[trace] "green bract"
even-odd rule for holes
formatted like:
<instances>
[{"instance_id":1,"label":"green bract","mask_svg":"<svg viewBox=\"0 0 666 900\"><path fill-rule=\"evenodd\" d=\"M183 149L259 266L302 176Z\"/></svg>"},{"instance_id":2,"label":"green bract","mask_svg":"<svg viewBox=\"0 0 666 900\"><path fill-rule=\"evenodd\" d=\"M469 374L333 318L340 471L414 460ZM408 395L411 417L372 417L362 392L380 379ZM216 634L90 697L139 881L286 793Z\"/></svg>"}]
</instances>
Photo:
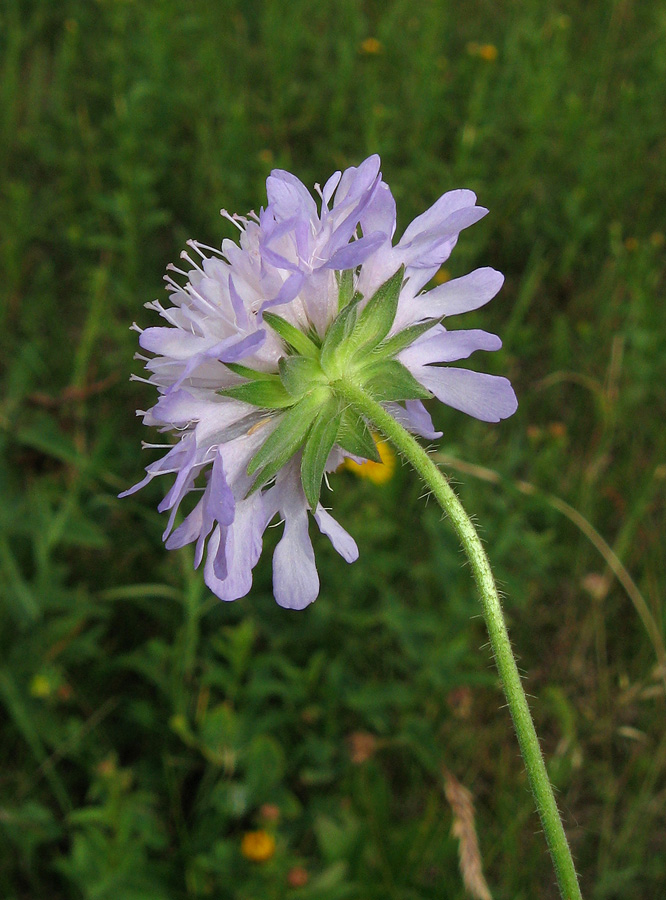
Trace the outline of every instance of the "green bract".
<instances>
[{"instance_id":1,"label":"green bract","mask_svg":"<svg viewBox=\"0 0 666 900\"><path fill-rule=\"evenodd\" d=\"M301 479L307 500L313 510L317 507L324 472L331 451L336 444L355 456L380 461L376 446L365 421L349 408L336 389L336 384L347 383L362 389L375 400L381 402L427 399L432 396L394 356L436 324L437 319L413 326L388 338L395 317L404 276L403 266L382 285L361 309L362 296L353 290L353 274L350 269L339 274L338 314L328 328L323 340L313 333L307 335L275 313L264 313L264 321L285 343L285 355L279 360L279 374L261 372L229 362L226 367L247 381L219 393L270 411L282 411L277 425L249 463L248 474L257 476L251 490L255 491L270 481L295 453L302 448Z\"/></svg>"}]
</instances>

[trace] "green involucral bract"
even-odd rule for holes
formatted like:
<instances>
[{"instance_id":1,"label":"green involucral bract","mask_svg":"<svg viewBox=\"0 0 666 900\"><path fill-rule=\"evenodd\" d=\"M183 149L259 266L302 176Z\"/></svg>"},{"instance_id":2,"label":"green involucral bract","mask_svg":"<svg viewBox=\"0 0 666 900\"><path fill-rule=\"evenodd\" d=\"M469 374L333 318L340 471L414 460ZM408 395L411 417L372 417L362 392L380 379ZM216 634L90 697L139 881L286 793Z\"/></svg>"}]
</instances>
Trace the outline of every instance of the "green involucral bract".
<instances>
[{"instance_id":1,"label":"green involucral bract","mask_svg":"<svg viewBox=\"0 0 666 900\"><path fill-rule=\"evenodd\" d=\"M289 345L301 355L310 358L316 358L318 354L318 346L307 336L297 328L282 318L274 314L266 312L263 316L263 320L267 324Z\"/></svg>"},{"instance_id":2,"label":"green involucral bract","mask_svg":"<svg viewBox=\"0 0 666 900\"><path fill-rule=\"evenodd\" d=\"M304 446L301 463L301 477L304 493L313 511L318 504L320 491L326 463L338 435L342 414L342 405L338 398L332 396L320 410L312 425L307 439Z\"/></svg>"},{"instance_id":3,"label":"green involucral bract","mask_svg":"<svg viewBox=\"0 0 666 900\"><path fill-rule=\"evenodd\" d=\"M248 466L248 474L252 475L259 470L261 470L252 487L252 492L267 483L286 463L304 443L311 425L322 405L330 395L326 388L310 392L287 411L251 460Z\"/></svg>"},{"instance_id":4,"label":"green involucral bract","mask_svg":"<svg viewBox=\"0 0 666 900\"><path fill-rule=\"evenodd\" d=\"M293 397L299 399L311 391L315 384L319 386L328 384L328 380L317 360L299 356L292 356L280 358L279 365L280 377L285 388Z\"/></svg>"},{"instance_id":5,"label":"green involucral bract","mask_svg":"<svg viewBox=\"0 0 666 900\"><path fill-rule=\"evenodd\" d=\"M294 398L285 388L279 377L275 375L275 380L264 379L251 381L218 391L224 396L240 400L265 409L278 409L290 407L295 403Z\"/></svg>"},{"instance_id":6,"label":"green involucral bract","mask_svg":"<svg viewBox=\"0 0 666 900\"><path fill-rule=\"evenodd\" d=\"M315 334L307 335L281 317L271 313L264 313L264 321L286 344L286 352L279 362L279 375L261 372L235 364L227 364L228 369L249 381L219 392L267 410L285 410L277 424L248 465L248 475L258 474L250 491L255 491L272 479L297 451L302 450L301 479L306 498L312 509L316 508L328 457L336 444L355 456L380 461L377 449L365 420L352 410L336 389L336 385L353 384L377 402L390 402L431 398L430 394L394 356L437 323L432 320L410 327L388 339L395 318L404 277L403 266L377 290L364 307L360 308L361 295L354 292L354 279L351 270L338 273L338 313L321 341Z\"/></svg>"},{"instance_id":7,"label":"green involucral bract","mask_svg":"<svg viewBox=\"0 0 666 900\"><path fill-rule=\"evenodd\" d=\"M345 450L355 456L371 460L380 463L381 459L372 435L365 421L356 411L349 407L345 407L342 414L339 430L336 439L336 443Z\"/></svg>"},{"instance_id":8,"label":"green involucral bract","mask_svg":"<svg viewBox=\"0 0 666 900\"><path fill-rule=\"evenodd\" d=\"M366 392L376 400L383 402L417 399L429 399L432 395L427 389L423 387L405 367L396 360L385 360L375 363L371 361L363 370L364 379L363 386Z\"/></svg>"}]
</instances>

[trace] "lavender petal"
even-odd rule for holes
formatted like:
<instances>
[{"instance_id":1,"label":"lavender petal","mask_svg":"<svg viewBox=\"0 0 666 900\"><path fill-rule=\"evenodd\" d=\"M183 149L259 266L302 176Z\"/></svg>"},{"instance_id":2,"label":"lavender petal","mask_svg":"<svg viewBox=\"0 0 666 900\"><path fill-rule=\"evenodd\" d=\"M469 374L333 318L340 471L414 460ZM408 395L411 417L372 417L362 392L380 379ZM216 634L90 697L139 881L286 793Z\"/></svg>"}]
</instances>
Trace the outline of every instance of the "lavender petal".
<instances>
[{"instance_id":1,"label":"lavender petal","mask_svg":"<svg viewBox=\"0 0 666 900\"><path fill-rule=\"evenodd\" d=\"M451 367L421 366L409 368L416 379L442 402L483 421L498 422L512 415L517 410L517 400L512 386L507 378Z\"/></svg>"}]
</instances>

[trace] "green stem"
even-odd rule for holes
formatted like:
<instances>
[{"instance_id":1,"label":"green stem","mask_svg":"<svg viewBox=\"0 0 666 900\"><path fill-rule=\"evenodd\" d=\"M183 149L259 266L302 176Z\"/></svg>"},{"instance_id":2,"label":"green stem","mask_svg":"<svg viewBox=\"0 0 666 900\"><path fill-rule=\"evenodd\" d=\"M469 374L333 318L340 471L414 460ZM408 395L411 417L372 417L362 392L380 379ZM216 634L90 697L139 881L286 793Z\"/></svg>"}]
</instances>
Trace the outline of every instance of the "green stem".
<instances>
[{"instance_id":1,"label":"green stem","mask_svg":"<svg viewBox=\"0 0 666 900\"><path fill-rule=\"evenodd\" d=\"M379 404L358 387L344 379L333 384L334 389L388 438L411 464L434 495L455 529L470 563L480 596L490 640L525 764L529 780L554 865L561 894L564 900L582 900L575 869L517 667L503 615L499 596L487 556L476 530L446 478L417 441Z\"/></svg>"}]
</instances>

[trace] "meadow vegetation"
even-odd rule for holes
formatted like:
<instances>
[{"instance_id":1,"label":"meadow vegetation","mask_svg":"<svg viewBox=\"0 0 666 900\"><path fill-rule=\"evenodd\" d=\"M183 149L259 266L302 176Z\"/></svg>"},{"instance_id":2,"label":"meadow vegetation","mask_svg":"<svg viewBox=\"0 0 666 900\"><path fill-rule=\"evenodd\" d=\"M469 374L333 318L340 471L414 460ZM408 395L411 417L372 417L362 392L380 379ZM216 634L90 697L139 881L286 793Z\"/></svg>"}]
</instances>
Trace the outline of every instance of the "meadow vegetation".
<instances>
[{"instance_id":1,"label":"meadow vegetation","mask_svg":"<svg viewBox=\"0 0 666 900\"><path fill-rule=\"evenodd\" d=\"M666 896L665 570L666 422L666 128L666 13L661 3L407 0L161 0L4 0L0 13L0 342L4 384L0 406L0 759L0 895L7 900L169 900L212 897L221 900L464 900L452 808L444 794L443 767L472 793L486 877L495 900L555 899L552 870L489 652L477 598L453 533L405 466L381 485L347 470L332 477L336 517L357 538L362 558L350 568L316 537L322 595L306 612L282 611L270 595L270 553L263 556L249 597L223 605L207 591L188 551L163 550L159 483L122 502L116 495L138 479L150 453L136 411L154 403L153 388L127 380L139 367L131 323L156 324L142 303L163 296L162 274L191 237L213 245L235 233L218 209L245 212L262 204L270 168L288 168L309 185L377 151L397 200L401 228L449 188L471 187L491 214L462 236L443 279L489 264L507 274L504 290L488 308L466 316L464 325L500 333L505 348L479 368L511 376L521 404L514 418L492 427L440 406L432 410L444 435L436 449L487 544L581 880L588 900L638 900Z\"/></svg>"}]
</instances>

